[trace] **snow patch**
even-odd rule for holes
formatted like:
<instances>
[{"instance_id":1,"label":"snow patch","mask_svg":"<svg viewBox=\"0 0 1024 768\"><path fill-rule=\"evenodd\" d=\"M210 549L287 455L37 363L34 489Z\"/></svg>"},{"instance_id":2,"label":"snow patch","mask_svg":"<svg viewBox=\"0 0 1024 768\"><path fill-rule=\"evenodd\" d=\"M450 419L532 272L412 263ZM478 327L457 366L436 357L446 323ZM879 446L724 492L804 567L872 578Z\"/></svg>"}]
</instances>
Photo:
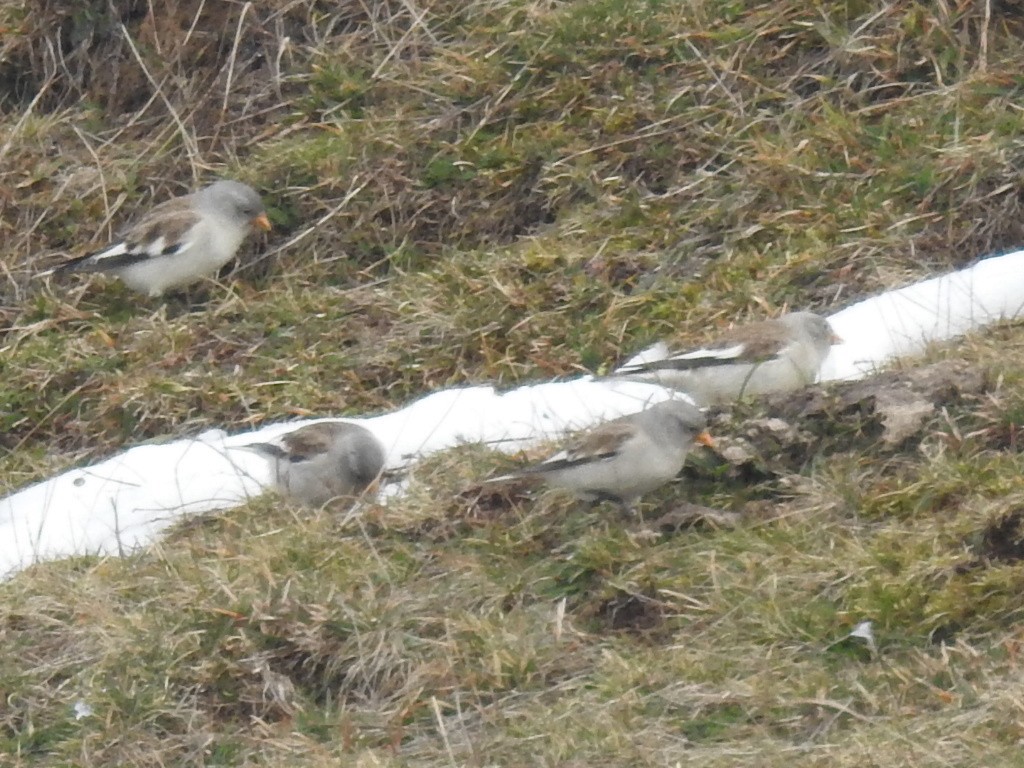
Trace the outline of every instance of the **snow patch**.
<instances>
[{"instance_id":1,"label":"snow patch","mask_svg":"<svg viewBox=\"0 0 1024 768\"><path fill-rule=\"evenodd\" d=\"M231 508L264 491L270 481L269 465L259 454L237 449L252 442L268 441L315 419L271 425L254 431L229 436L221 430L210 430L195 438L139 446L92 466L72 470L0 499L0 578L38 561L82 554L120 555L154 541L163 529L184 517ZM386 468L400 468L435 452L468 443L483 443L501 450L512 451L626 414L679 394L655 384L586 378L535 384L500 394L490 387L457 388L434 393L390 414L354 420L372 431L387 449ZM1024 250L980 261L975 266L866 299L828 318L845 343L833 347L819 375L822 381L863 378L892 361L920 354L929 343L946 340L996 321L1019 317L1024 309ZM626 366L665 358L669 349L660 343L629 360Z\"/></svg>"}]
</instances>

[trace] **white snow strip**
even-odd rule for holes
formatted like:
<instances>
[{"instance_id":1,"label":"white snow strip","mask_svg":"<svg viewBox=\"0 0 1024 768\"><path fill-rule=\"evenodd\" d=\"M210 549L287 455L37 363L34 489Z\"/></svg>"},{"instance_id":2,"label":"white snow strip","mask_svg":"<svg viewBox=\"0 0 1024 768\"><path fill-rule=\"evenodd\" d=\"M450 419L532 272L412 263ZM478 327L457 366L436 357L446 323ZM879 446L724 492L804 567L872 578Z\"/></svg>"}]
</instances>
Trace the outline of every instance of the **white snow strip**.
<instances>
[{"instance_id":1,"label":"white snow strip","mask_svg":"<svg viewBox=\"0 0 1024 768\"><path fill-rule=\"evenodd\" d=\"M310 421L271 425L256 431L230 436L216 429L191 439L139 446L93 466L72 470L0 499L0 578L38 561L80 554L121 554L154 541L164 528L183 517L231 508L262 492L269 482L269 465L254 451L234 450L249 443L271 440ZM505 451L516 449L637 410L677 394L652 384L586 378L526 386L502 394L489 387L469 387L441 391L427 396L398 411L356 421L371 430L387 448L387 468L397 468L438 451L468 443L484 443ZM982 261L972 267L877 296L847 308L828 318L845 343L835 347L823 366L821 380L860 378L897 359L919 354L928 343L948 339L998 320L1019 317L1024 311L1024 250ZM626 366L665 358L669 350L660 343L628 361Z\"/></svg>"},{"instance_id":2,"label":"white snow strip","mask_svg":"<svg viewBox=\"0 0 1024 768\"><path fill-rule=\"evenodd\" d=\"M945 341L998 321L1024 316L1024 250L982 260L971 267L888 292L859 302L830 316L828 321L845 343L833 347L819 374L819 381L854 379L870 375L893 361L921 354L929 343ZM660 341L631 358L617 370L621 371L670 358L671 353L665 342Z\"/></svg>"},{"instance_id":3,"label":"white snow strip","mask_svg":"<svg viewBox=\"0 0 1024 768\"><path fill-rule=\"evenodd\" d=\"M845 343L833 347L820 372L820 381L861 378L896 360L920 354L929 343L944 341L995 322L1020 317L1024 311L1024 250L982 260L971 267L869 298L832 315L828 320Z\"/></svg>"},{"instance_id":4,"label":"white snow strip","mask_svg":"<svg viewBox=\"0 0 1024 768\"><path fill-rule=\"evenodd\" d=\"M90 467L71 470L0 500L0 577L38 561L79 554L122 554L153 540L160 531L181 517L234 506L259 493L269 479L269 466L266 460L249 451L224 451L223 433L213 430L197 438L156 445L141 445Z\"/></svg>"},{"instance_id":5,"label":"white snow strip","mask_svg":"<svg viewBox=\"0 0 1024 768\"><path fill-rule=\"evenodd\" d=\"M164 528L185 517L234 507L261 493L270 482L269 463L256 452L236 449L254 442L266 442L316 419L275 425L229 437L219 430L211 430L196 438L138 446L95 465L65 472L0 500L0 578L39 561L80 554L120 555L153 541ZM466 443L483 443L509 451L644 408L648 404L679 394L652 384L596 381L589 378L527 386L500 395L491 387L460 388L433 393L400 410L368 419L348 419L369 428L387 448L386 468L400 468L421 457Z\"/></svg>"}]
</instances>

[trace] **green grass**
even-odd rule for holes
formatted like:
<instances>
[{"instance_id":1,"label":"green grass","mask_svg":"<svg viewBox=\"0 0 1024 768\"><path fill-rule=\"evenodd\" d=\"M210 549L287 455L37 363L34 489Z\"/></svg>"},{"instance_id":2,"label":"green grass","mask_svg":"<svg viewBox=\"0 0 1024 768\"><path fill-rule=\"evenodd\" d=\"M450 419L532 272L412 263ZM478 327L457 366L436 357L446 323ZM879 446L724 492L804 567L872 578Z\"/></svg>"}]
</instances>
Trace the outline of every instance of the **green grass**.
<instances>
[{"instance_id":1,"label":"green grass","mask_svg":"<svg viewBox=\"0 0 1024 768\"><path fill-rule=\"evenodd\" d=\"M697 342L732 324L793 308L837 309L861 297L1024 244L1019 188L1023 25L1006 4L904 4L616 0L533 2L175 4L152 21L124 5L54 3L34 14L0 0L0 435L0 482L5 492L141 442L218 427L245 429L299 415L358 414L393 409L436 388L472 382L514 384L602 370L658 337ZM813 456L765 455L760 474L739 475L701 463L683 482L647 497L640 520L544 491L499 503L466 491L510 462L473 446L434 457L414 470L407 497L359 513L299 510L272 496L177 527L158 545L120 560L86 556L35 566L0 585L0 765L617 766L1017 765L1023 566L1019 441L1024 335L1009 324L929 352L928 360L964 358L988 375L988 392L952 403L906 445L878 445L876 423L807 421ZM142 298L99 276L37 281L32 274L97 246L145 207L221 173L259 187L276 229L244 245L237 269L165 302ZM664 531L656 522L683 498L739 513L738 525ZM743 437L764 406L750 405L721 422L724 439ZM861 621L873 621L878 654L845 637ZM119 34L122 21L159 93ZM74 719L78 700L94 713Z\"/></svg>"}]
</instances>

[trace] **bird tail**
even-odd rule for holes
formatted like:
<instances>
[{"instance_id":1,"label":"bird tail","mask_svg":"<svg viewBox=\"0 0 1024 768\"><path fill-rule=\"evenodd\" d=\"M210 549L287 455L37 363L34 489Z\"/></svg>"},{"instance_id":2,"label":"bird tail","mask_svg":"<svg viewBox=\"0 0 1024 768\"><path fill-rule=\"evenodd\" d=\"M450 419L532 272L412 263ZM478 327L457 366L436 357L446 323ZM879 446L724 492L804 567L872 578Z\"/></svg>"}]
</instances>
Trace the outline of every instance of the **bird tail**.
<instances>
[{"instance_id":1,"label":"bird tail","mask_svg":"<svg viewBox=\"0 0 1024 768\"><path fill-rule=\"evenodd\" d=\"M247 450L255 452L270 458L282 459L286 457L286 451L280 446L270 443L253 443L241 446L234 447L241 450Z\"/></svg>"},{"instance_id":2,"label":"bird tail","mask_svg":"<svg viewBox=\"0 0 1024 768\"><path fill-rule=\"evenodd\" d=\"M40 276L78 272L96 272L129 265L143 259L145 255L132 250L126 243L120 242L106 249L71 259L46 272L40 274Z\"/></svg>"},{"instance_id":3,"label":"bird tail","mask_svg":"<svg viewBox=\"0 0 1024 768\"><path fill-rule=\"evenodd\" d=\"M87 271L82 263L91 258L91 254L85 256L77 257L49 269L37 273L33 276L38 279L79 271Z\"/></svg>"}]
</instances>

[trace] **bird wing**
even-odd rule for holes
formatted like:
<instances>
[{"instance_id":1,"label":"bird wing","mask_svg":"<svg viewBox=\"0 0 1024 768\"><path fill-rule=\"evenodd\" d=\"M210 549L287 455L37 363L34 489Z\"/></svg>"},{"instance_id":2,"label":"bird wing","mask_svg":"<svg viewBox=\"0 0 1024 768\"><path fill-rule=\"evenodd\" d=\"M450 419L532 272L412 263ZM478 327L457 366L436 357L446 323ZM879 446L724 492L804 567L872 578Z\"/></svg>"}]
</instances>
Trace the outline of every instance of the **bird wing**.
<instances>
[{"instance_id":1,"label":"bird wing","mask_svg":"<svg viewBox=\"0 0 1024 768\"><path fill-rule=\"evenodd\" d=\"M670 356L664 359L630 364L621 367L614 372L621 374L638 373L662 370L685 370L747 362L744 344L735 344L731 346L719 348L704 348Z\"/></svg>"},{"instance_id":2,"label":"bird wing","mask_svg":"<svg viewBox=\"0 0 1024 768\"><path fill-rule=\"evenodd\" d=\"M569 468L583 464L609 459L617 456L625 443L636 435L636 427L628 422L608 422L591 431L578 436L563 450L540 463L524 470L524 473L540 473Z\"/></svg>"},{"instance_id":3,"label":"bird wing","mask_svg":"<svg viewBox=\"0 0 1024 768\"><path fill-rule=\"evenodd\" d=\"M645 362L630 362L616 370L617 374L641 373L662 370L685 370L741 363L759 364L779 356L790 342L786 335L786 329L776 321L762 321L725 332L715 343L698 349L668 356L664 359Z\"/></svg>"},{"instance_id":4,"label":"bird wing","mask_svg":"<svg viewBox=\"0 0 1024 768\"><path fill-rule=\"evenodd\" d=\"M122 234L121 239L107 248L69 261L57 268L56 272L75 271L100 271L125 267L155 258L173 255L189 248L195 241L201 220L200 214L191 204L190 196L170 200L156 207Z\"/></svg>"},{"instance_id":5,"label":"bird wing","mask_svg":"<svg viewBox=\"0 0 1024 768\"><path fill-rule=\"evenodd\" d=\"M330 449L334 433L324 429L317 429L322 425L312 424L286 434L280 439L286 446L291 461L302 461L314 456L325 453Z\"/></svg>"},{"instance_id":6,"label":"bird wing","mask_svg":"<svg viewBox=\"0 0 1024 768\"><path fill-rule=\"evenodd\" d=\"M663 360L671 356L670 349L665 341L659 340L649 347L636 354L620 366L618 370L636 367Z\"/></svg>"}]
</instances>

